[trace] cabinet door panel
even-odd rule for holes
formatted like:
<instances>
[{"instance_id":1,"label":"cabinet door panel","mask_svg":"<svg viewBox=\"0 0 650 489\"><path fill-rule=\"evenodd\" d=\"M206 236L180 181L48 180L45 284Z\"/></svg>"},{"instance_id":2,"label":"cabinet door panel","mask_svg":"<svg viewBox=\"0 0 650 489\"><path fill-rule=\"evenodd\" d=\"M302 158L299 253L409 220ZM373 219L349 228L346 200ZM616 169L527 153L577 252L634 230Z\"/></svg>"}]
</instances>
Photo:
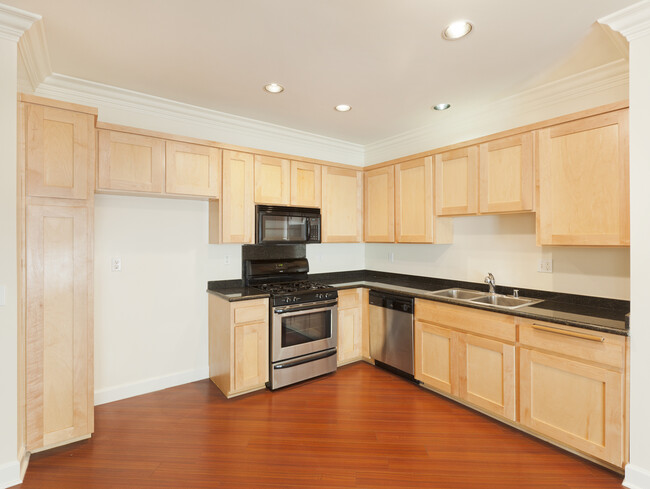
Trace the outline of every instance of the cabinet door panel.
<instances>
[{"instance_id":1,"label":"cabinet door panel","mask_svg":"<svg viewBox=\"0 0 650 489\"><path fill-rule=\"evenodd\" d=\"M323 188L322 195L323 199L322 218L322 242L361 242L363 233L363 218L362 214L363 204L363 173L359 171L325 166L322 170Z\"/></svg>"},{"instance_id":2,"label":"cabinet door panel","mask_svg":"<svg viewBox=\"0 0 650 489\"><path fill-rule=\"evenodd\" d=\"M395 198L394 165L369 171L365 173L365 206L364 204L365 216L364 222L365 232L364 234L366 242L395 242L394 222L395 216Z\"/></svg>"},{"instance_id":3,"label":"cabinet door panel","mask_svg":"<svg viewBox=\"0 0 650 489\"><path fill-rule=\"evenodd\" d=\"M322 185L321 178L321 165L308 163L297 161L291 161L291 205L296 206L321 208Z\"/></svg>"},{"instance_id":4,"label":"cabinet door panel","mask_svg":"<svg viewBox=\"0 0 650 489\"><path fill-rule=\"evenodd\" d=\"M362 310L361 303L362 289L355 289L353 290L340 292L339 300L343 299L339 306L338 313L338 343L337 360L339 365L361 359L362 353Z\"/></svg>"},{"instance_id":5,"label":"cabinet door panel","mask_svg":"<svg viewBox=\"0 0 650 489\"><path fill-rule=\"evenodd\" d=\"M238 392L247 390L262 386L268 379L268 326L266 322L240 325L234 326L234 392Z\"/></svg>"},{"instance_id":6,"label":"cabinet door panel","mask_svg":"<svg viewBox=\"0 0 650 489\"><path fill-rule=\"evenodd\" d=\"M435 162L436 216L455 215L477 214L477 198L478 194L477 175L478 151L476 145L435 155Z\"/></svg>"},{"instance_id":7,"label":"cabinet door panel","mask_svg":"<svg viewBox=\"0 0 650 489\"><path fill-rule=\"evenodd\" d=\"M415 371L415 379L442 391L456 395L458 391L458 378L457 365L454 358L455 350L454 345L457 341L457 333L434 325L416 321L414 341L415 347L414 355Z\"/></svg>"},{"instance_id":8,"label":"cabinet door panel","mask_svg":"<svg viewBox=\"0 0 650 489\"><path fill-rule=\"evenodd\" d=\"M583 363L543 353L522 348L520 352L520 419L521 423L537 431L618 466L622 464L623 448L623 374Z\"/></svg>"},{"instance_id":9,"label":"cabinet door panel","mask_svg":"<svg viewBox=\"0 0 650 489\"><path fill-rule=\"evenodd\" d=\"M94 175L94 119L92 115L38 105L26 104L27 141L26 150L27 195L32 196L84 199L88 197L89 175Z\"/></svg>"},{"instance_id":10,"label":"cabinet door panel","mask_svg":"<svg viewBox=\"0 0 650 489\"><path fill-rule=\"evenodd\" d=\"M222 243L254 243L254 238L253 228L255 219L253 197L253 154L230 151L223 151L223 182L222 205Z\"/></svg>"},{"instance_id":11,"label":"cabinet door panel","mask_svg":"<svg viewBox=\"0 0 650 489\"><path fill-rule=\"evenodd\" d=\"M27 448L34 449L61 442L87 434L92 430L92 349L89 331L92 326L89 280L89 217L87 207L29 205L27 209L27 235L26 286L27 294L26 335L27 339L26 360L26 374L29 381L26 388Z\"/></svg>"},{"instance_id":12,"label":"cabinet door panel","mask_svg":"<svg viewBox=\"0 0 650 489\"><path fill-rule=\"evenodd\" d=\"M259 204L278 205L289 205L290 201L290 161L283 159L259 155L255 155L255 203Z\"/></svg>"},{"instance_id":13,"label":"cabinet door panel","mask_svg":"<svg viewBox=\"0 0 650 489\"><path fill-rule=\"evenodd\" d=\"M172 194L199 196L218 198L220 194L221 174L221 149L193 144L183 143L176 141L166 141L166 192Z\"/></svg>"}]
</instances>

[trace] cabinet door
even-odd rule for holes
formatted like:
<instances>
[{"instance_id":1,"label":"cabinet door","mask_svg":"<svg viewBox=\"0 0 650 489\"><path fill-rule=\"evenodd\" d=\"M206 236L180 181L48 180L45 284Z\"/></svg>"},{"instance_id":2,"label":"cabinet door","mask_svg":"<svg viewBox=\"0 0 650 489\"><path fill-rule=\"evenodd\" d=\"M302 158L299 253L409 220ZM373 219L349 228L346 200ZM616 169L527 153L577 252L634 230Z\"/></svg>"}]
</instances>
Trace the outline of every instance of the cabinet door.
<instances>
[{"instance_id":1,"label":"cabinet door","mask_svg":"<svg viewBox=\"0 0 650 489\"><path fill-rule=\"evenodd\" d=\"M520 348L520 422L531 429L618 466L623 463L623 374L599 367L536 351Z\"/></svg>"},{"instance_id":2,"label":"cabinet door","mask_svg":"<svg viewBox=\"0 0 650 489\"><path fill-rule=\"evenodd\" d=\"M537 209L538 241L541 245L629 246L629 167L628 110L621 110L555 126L538 131L539 204Z\"/></svg>"},{"instance_id":3,"label":"cabinet door","mask_svg":"<svg viewBox=\"0 0 650 489\"><path fill-rule=\"evenodd\" d=\"M337 352L338 358L338 365L340 365L361 359L362 353L362 334L363 324L362 303L363 289L339 290L338 327L338 348Z\"/></svg>"},{"instance_id":4,"label":"cabinet door","mask_svg":"<svg viewBox=\"0 0 650 489\"><path fill-rule=\"evenodd\" d=\"M335 167L323 166L322 171L323 186L322 195L323 199L322 218L322 242L361 242L363 233L362 215L363 201L363 172Z\"/></svg>"},{"instance_id":5,"label":"cabinet door","mask_svg":"<svg viewBox=\"0 0 650 489\"><path fill-rule=\"evenodd\" d=\"M480 184L479 197L481 213L496 213L532 211L534 190L533 185L533 137L531 132L480 144L479 162Z\"/></svg>"},{"instance_id":6,"label":"cabinet door","mask_svg":"<svg viewBox=\"0 0 650 489\"><path fill-rule=\"evenodd\" d=\"M471 146L435 155L435 162L436 213L439 216L462 215L477 214L477 198L478 194L477 175L478 147Z\"/></svg>"},{"instance_id":7,"label":"cabinet door","mask_svg":"<svg viewBox=\"0 0 650 489\"><path fill-rule=\"evenodd\" d=\"M467 334L460 334L458 345L459 396L467 401L499 415L515 420L516 405L515 400L515 346L502 343L498 341L474 336Z\"/></svg>"},{"instance_id":8,"label":"cabinet door","mask_svg":"<svg viewBox=\"0 0 650 489\"><path fill-rule=\"evenodd\" d=\"M223 176L222 209L222 243L254 243L253 231L255 218L254 212L253 193L253 154L230 151L223 151Z\"/></svg>"},{"instance_id":9,"label":"cabinet door","mask_svg":"<svg viewBox=\"0 0 650 489\"><path fill-rule=\"evenodd\" d=\"M112 190L155 193L162 193L165 158L165 142L161 139L126 133L104 130L98 130L98 179L97 186L98 190Z\"/></svg>"},{"instance_id":10,"label":"cabinet door","mask_svg":"<svg viewBox=\"0 0 650 489\"><path fill-rule=\"evenodd\" d=\"M94 116L82 113L39 105L26 104L26 154L27 196L87 199L89 190L89 176L94 175L95 140L94 135Z\"/></svg>"},{"instance_id":11,"label":"cabinet door","mask_svg":"<svg viewBox=\"0 0 650 489\"><path fill-rule=\"evenodd\" d=\"M365 203L364 207L365 213L364 224L365 230L364 234L365 242L395 242L394 222L395 218L395 203L394 199L395 193L394 170L394 165L365 172Z\"/></svg>"},{"instance_id":12,"label":"cabinet door","mask_svg":"<svg viewBox=\"0 0 650 489\"><path fill-rule=\"evenodd\" d=\"M220 194L221 174L221 150L217 148L174 141L166 141L166 166L165 170L166 192L172 194L199 196L218 198Z\"/></svg>"},{"instance_id":13,"label":"cabinet door","mask_svg":"<svg viewBox=\"0 0 650 489\"><path fill-rule=\"evenodd\" d=\"M263 386L268 380L269 370L268 353L269 345L267 322L234 325L234 350L233 354L234 364L233 374L235 379L232 384L234 388L233 393L244 391Z\"/></svg>"},{"instance_id":14,"label":"cabinet door","mask_svg":"<svg viewBox=\"0 0 650 489\"><path fill-rule=\"evenodd\" d=\"M27 449L31 450L59 443L91 433L93 429L92 297L91 237L89 208L78 206L28 205L27 210L26 241L26 376L29 380L26 386Z\"/></svg>"},{"instance_id":15,"label":"cabinet door","mask_svg":"<svg viewBox=\"0 0 650 489\"><path fill-rule=\"evenodd\" d=\"M456 395L458 394L458 380L457 363L454 358L455 346L458 340L458 333L445 328L422 322L416 320L415 325L414 348L415 379L444 392Z\"/></svg>"},{"instance_id":16,"label":"cabinet door","mask_svg":"<svg viewBox=\"0 0 650 489\"><path fill-rule=\"evenodd\" d=\"M291 205L296 206L321 208L321 193L322 189L321 176L321 165L308 163L297 161L291 161Z\"/></svg>"},{"instance_id":17,"label":"cabinet door","mask_svg":"<svg viewBox=\"0 0 650 489\"><path fill-rule=\"evenodd\" d=\"M290 161L283 159L259 155L255 155L255 203L259 204L280 205L289 205L290 201Z\"/></svg>"}]
</instances>

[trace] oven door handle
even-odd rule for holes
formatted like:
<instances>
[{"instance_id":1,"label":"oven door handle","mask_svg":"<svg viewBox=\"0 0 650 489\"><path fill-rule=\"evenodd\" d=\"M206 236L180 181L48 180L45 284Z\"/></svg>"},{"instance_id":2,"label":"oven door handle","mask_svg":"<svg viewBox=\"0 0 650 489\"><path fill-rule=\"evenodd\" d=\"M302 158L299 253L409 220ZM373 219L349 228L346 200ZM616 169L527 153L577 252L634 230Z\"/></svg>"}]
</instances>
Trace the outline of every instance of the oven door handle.
<instances>
[{"instance_id":1,"label":"oven door handle","mask_svg":"<svg viewBox=\"0 0 650 489\"><path fill-rule=\"evenodd\" d=\"M318 312L326 310L337 305L337 301L335 299L334 301L322 302L315 302L284 306L276 307L275 306L273 310L274 314L285 314L293 312L297 312L301 311L310 310L313 312Z\"/></svg>"},{"instance_id":2,"label":"oven door handle","mask_svg":"<svg viewBox=\"0 0 650 489\"><path fill-rule=\"evenodd\" d=\"M312 355L309 355L305 357L295 360L274 365L273 364L273 369L281 369L294 367L303 364L322 359L327 358L334 355L338 352L334 349Z\"/></svg>"}]
</instances>

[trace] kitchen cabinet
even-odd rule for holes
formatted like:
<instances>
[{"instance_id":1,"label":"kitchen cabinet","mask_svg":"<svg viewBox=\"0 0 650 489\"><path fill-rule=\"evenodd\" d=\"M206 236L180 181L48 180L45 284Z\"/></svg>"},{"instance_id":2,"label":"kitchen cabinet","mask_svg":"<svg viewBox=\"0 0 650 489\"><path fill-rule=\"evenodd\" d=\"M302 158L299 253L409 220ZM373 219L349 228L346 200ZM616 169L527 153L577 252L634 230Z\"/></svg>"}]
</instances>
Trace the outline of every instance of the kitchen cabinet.
<instances>
[{"instance_id":1,"label":"kitchen cabinet","mask_svg":"<svg viewBox=\"0 0 650 489\"><path fill-rule=\"evenodd\" d=\"M230 302L210 293L208 300L209 338L209 374L211 379L227 398L264 388L269 374L269 306L268 299L259 299Z\"/></svg>"},{"instance_id":2,"label":"kitchen cabinet","mask_svg":"<svg viewBox=\"0 0 650 489\"><path fill-rule=\"evenodd\" d=\"M341 365L359 360L362 358L363 301L363 288L340 290L338 294L338 328L337 365Z\"/></svg>"},{"instance_id":3,"label":"kitchen cabinet","mask_svg":"<svg viewBox=\"0 0 650 489\"><path fill-rule=\"evenodd\" d=\"M425 157L401 163L395 165L395 226L396 242L403 243L451 243L453 236L453 229L451 219L440 219L435 217L434 208L433 166L432 157Z\"/></svg>"},{"instance_id":4,"label":"kitchen cabinet","mask_svg":"<svg viewBox=\"0 0 650 489\"><path fill-rule=\"evenodd\" d=\"M414 378L444 393L458 395L458 379L457 364L455 357L455 352L458 348L453 346L458 342L458 333L447 328L441 327L431 323L419 320L416 315L414 326Z\"/></svg>"},{"instance_id":5,"label":"kitchen cabinet","mask_svg":"<svg viewBox=\"0 0 650 489\"><path fill-rule=\"evenodd\" d=\"M165 141L162 139L124 132L98 129L98 153L97 190L153 193L158 194L162 193L165 167Z\"/></svg>"},{"instance_id":6,"label":"kitchen cabinet","mask_svg":"<svg viewBox=\"0 0 650 489\"><path fill-rule=\"evenodd\" d=\"M253 198L254 186L253 179L254 173L253 154L223 150L223 186L221 202L221 232L220 243L254 243L254 230L255 213Z\"/></svg>"},{"instance_id":7,"label":"kitchen cabinet","mask_svg":"<svg viewBox=\"0 0 650 489\"><path fill-rule=\"evenodd\" d=\"M373 170L366 171L364 175L365 184L364 217L364 242L386 242L391 243L395 241L395 169L393 165Z\"/></svg>"},{"instance_id":8,"label":"kitchen cabinet","mask_svg":"<svg viewBox=\"0 0 650 489\"><path fill-rule=\"evenodd\" d=\"M539 245L625 246L629 246L629 164L628 109L606 113L544 128L537 132L537 161L539 196L537 211L537 239Z\"/></svg>"},{"instance_id":9,"label":"kitchen cabinet","mask_svg":"<svg viewBox=\"0 0 650 489\"><path fill-rule=\"evenodd\" d=\"M290 186L291 165L289 160L267 156L255 155L254 159L255 171L255 204L280 205L290 205Z\"/></svg>"},{"instance_id":10,"label":"kitchen cabinet","mask_svg":"<svg viewBox=\"0 0 650 489\"><path fill-rule=\"evenodd\" d=\"M478 181L477 165L478 161L478 149L475 145L440 153L435 155L435 201L436 215L443 216L471 215L477 213Z\"/></svg>"},{"instance_id":11,"label":"kitchen cabinet","mask_svg":"<svg viewBox=\"0 0 650 489\"><path fill-rule=\"evenodd\" d=\"M94 175L94 156L95 148L94 121L96 113L86 113L38 104L24 104L25 135L25 164L27 177L26 190L28 197L48 197L86 200L91 192L88 175Z\"/></svg>"},{"instance_id":12,"label":"kitchen cabinet","mask_svg":"<svg viewBox=\"0 0 650 489\"><path fill-rule=\"evenodd\" d=\"M321 165L297 161L291 161L291 206L312 207L320 208L322 200L321 198L322 192Z\"/></svg>"},{"instance_id":13,"label":"kitchen cabinet","mask_svg":"<svg viewBox=\"0 0 650 489\"><path fill-rule=\"evenodd\" d=\"M533 210L534 197L533 144L533 136L531 131L514 136L498 139L481 144L479 148L479 209L481 214L520 212L528 212Z\"/></svg>"},{"instance_id":14,"label":"kitchen cabinet","mask_svg":"<svg viewBox=\"0 0 650 489\"><path fill-rule=\"evenodd\" d=\"M217 148L175 141L165 141L165 191L169 194L215 198L219 198L221 183L221 150Z\"/></svg>"},{"instance_id":15,"label":"kitchen cabinet","mask_svg":"<svg viewBox=\"0 0 650 489\"><path fill-rule=\"evenodd\" d=\"M322 197L323 201L322 212L322 227L321 236L322 242L361 242L363 235L363 172L345 168L322 166Z\"/></svg>"}]
</instances>

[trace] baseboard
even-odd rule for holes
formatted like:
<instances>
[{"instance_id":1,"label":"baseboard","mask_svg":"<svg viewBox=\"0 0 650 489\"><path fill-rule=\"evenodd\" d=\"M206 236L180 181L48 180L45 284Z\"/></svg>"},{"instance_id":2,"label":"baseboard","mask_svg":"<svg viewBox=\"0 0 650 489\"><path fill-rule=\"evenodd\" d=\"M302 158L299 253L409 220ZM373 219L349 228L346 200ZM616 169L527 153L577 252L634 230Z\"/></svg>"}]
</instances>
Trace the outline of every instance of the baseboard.
<instances>
[{"instance_id":1,"label":"baseboard","mask_svg":"<svg viewBox=\"0 0 650 489\"><path fill-rule=\"evenodd\" d=\"M95 391L95 397L94 401L95 405L99 405L124 399L161 390L208 378L209 374L208 366L198 369L185 371L157 377L146 379L136 382L103 389Z\"/></svg>"},{"instance_id":2,"label":"baseboard","mask_svg":"<svg viewBox=\"0 0 650 489\"><path fill-rule=\"evenodd\" d=\"M20 484L22 481L20 477L20 464L18 460L1 465L0 466L0 489L4 489Z\"/></svg>"},{"instance_id":3,"label":"baseboard","mask_svg":"<svg viewBox=\"0 0 650 489\"><path fill-rule=\"evenodd\" d=\"M650 489L650 471L632 464L628 464L625 468L625 478L622 485L630 489Z\"/></svg>"}]
</instances>

